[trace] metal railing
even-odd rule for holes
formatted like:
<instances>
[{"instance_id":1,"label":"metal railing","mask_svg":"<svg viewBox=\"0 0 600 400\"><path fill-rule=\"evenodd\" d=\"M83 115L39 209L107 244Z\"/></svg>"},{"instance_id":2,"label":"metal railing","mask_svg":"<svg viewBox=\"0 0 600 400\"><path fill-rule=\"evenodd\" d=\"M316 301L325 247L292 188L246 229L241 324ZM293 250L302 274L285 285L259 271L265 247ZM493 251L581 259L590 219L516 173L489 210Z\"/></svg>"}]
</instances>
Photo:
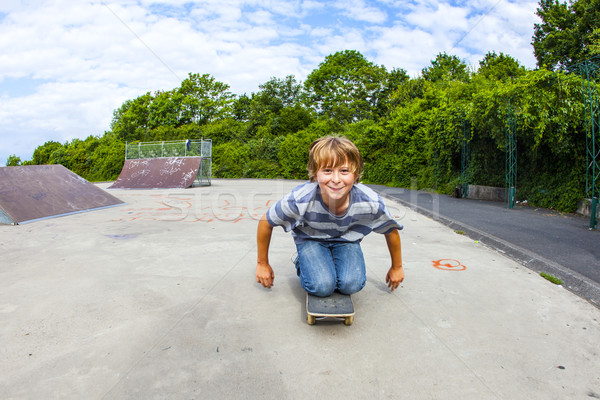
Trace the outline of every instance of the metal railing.
<instances>
[{"instance_id":1,"label":"metal railing","mask_svg":"<svg viewBox=\"0 0 600 400\"><path fill-rule=\"evenodd\" d=\"M598 81L600 81L600 57L595 57L579 64L579 72L582 78L585 109L586 145L586 163L587 167L586 176L586 195L591 201L591 211L589 229L595 229L598 223L596 216L596 210L600 196L600 98L598 86Z\"/></svg>"}]
</instances>

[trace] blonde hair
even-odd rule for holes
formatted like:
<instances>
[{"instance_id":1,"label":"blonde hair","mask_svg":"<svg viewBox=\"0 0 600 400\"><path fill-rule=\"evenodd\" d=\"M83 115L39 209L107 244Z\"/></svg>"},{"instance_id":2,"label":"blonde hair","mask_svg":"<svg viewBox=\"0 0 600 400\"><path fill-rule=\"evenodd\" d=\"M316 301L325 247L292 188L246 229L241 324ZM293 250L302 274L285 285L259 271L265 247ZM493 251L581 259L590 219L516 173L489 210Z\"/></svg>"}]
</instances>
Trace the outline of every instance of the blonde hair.
<instances>
[{"instance_id":1,"label":"blonde hair","mask_svg":"<svg viewBox=\"0 0 600 400\"><path fill-rule=\"evenodd\" d=\"M309 161L307 166L308 174L310 181L314 183L318 171L323 168L330 167L337 167L347 163L350 169L355 175L355 184L359 181L363 168L363 160L358 149L354 143L345 137L327 136L316 140L310 145L309 152Z\"/></svg>"}]
</instances>

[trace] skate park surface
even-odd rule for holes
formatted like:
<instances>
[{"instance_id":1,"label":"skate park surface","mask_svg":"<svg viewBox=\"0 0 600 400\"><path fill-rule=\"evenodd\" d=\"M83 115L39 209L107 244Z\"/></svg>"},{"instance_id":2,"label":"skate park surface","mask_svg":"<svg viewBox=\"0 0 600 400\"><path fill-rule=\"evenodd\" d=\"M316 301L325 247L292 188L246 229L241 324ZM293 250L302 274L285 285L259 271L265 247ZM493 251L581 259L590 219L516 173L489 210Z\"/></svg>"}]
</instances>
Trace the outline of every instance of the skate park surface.
<instances>
[{"instance_id":1,"label":"skate park surface","mask_svg":"<svg viewBox=\"0 0 600 400\"><path fill-rule=\"evenodd\" d=\"M353 296L356 315L352 326L331 319L309 326L306 322L305 299L291 260L295 250L291 236L276 227L271 243L270 262L275 272L275 287L266 290L254 281L257 222L266 209L301 181L269 180L212 180L212 186L183 189L130 190L112 189L107 192L124 201L124 205L14 226L0 225L0 390L4 399L299 399L579 399L600 398L600 310L582 298L546 280L514 260L388 198L385 203L404 226L401 236L406 281L391 294L384 283L390 263L384 237L374 233L363 239L368 281L365 289ZM101 183L96 185L104 190L112 183Z\"/></svg>"}]
</instances>

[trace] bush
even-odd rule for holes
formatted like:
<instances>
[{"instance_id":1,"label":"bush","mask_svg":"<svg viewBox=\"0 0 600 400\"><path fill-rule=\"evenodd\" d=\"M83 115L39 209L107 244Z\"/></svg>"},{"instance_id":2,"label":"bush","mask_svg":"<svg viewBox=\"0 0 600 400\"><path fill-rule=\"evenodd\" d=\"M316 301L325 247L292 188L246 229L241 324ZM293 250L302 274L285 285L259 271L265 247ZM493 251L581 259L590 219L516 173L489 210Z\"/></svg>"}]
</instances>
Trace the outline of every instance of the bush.
<instances>
[{"instance_id":1,"label":"bush","mask_svg":"<svg viewBox=\"0 0 600 400\"><path fill-rule=\"evenodd\" d=\"M221 178L236 178L243 177L251 158L251 153L248 145L240 142L234 141L236 142L229 142L213 145L213 154L212 159L213 163L212 170L214 177Z\"/></svg>"}]
</instances>

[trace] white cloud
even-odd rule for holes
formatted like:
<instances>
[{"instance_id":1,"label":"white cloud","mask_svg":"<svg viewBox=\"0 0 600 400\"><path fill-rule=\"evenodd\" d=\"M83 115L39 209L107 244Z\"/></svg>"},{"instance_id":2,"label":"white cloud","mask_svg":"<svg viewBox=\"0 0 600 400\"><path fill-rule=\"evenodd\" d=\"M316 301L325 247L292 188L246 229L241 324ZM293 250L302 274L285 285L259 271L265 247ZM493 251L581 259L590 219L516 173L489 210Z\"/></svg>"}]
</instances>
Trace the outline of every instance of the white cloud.
<instances>
[{"instance_id":1,"label":"white cloud","mask_svg":"<svg viewBox=\"0 0 600 400\"><path fill-rule=\"evenodd\" d=\"M467 14L469 10L467 8L454 6L441 2L435 2L435 4L419 4L412 8L411 13L406 16L405 20L410 24L426 31L437 32L445 34L452 33L458 31L464 31L467 27Z\"/></svg>"},{"instance_id":2,"label":"white cloud","mask_svg":"<svg viewBox=\"0 0 600 400\"><path fill-rule=\"evenodd\" d=\"M376 63L386 65L390 70L392 67L405 68L411 77L417 76L423 67L427 66L436 55L441 52L448 41L437 38L433 35L420 29L410 29L401 25L397 25L390 28L386 28L382 29L378 38L372 44L377 56L375 60ZM397 60L402 60L401 64Z\"/></svg>"},{"instance_id":3,"label":"white cloud","mask_svg":"<svg viewBox=\"0 0 600 400\"><path fill-rule=\"evenodd\" d=\"M482 59L486 53L493 51L497 53L502 52L515 58L525 65L531 67L535 67L535 60L532 47L530 43L533 32L533 25L539 20L535 14L537 2L529 1L512 3L506 2L498 3L488 14L474 16L469 19L469 28L460 42L455 44L455 50L461 51L472 64L478 66L478 62Z\"/></svg>"},{"instance_id":4,"label":"white cloud","mask_svg":"<svg viewBox=\"0 0 600 400\"><path fill-rule=\"evenodd\" d=\"M336 5L342 14L352 19L376 24L380 24L386 21L387 17L387 13L380 9L371 5L367 5L364 0L343 0L337 1Z\"/></svg>"},{"instance_id":5,"label":"white cloud","mask_svg":"<svg viewBox=\"0 0 600 400\"><path fill-rule=\"evenodd\" d=\"M505 52L532 68L534 61L530 44L537 2L512 0L474 0L470 2L422 0L209 0L164 0L164 4L151 0L96 0L75 2L71 0L22 0L0 3L0 166L11 153L24 160L30 159L34 149L48 140L64 141L103 133L109 129L113 111L125 101L150 91L169 90L178 86L188 73L207 73L228 84L235 94L256 92L259 85L271 78L292 75L302 81L328 54L347 49L359 50L370 60L389 68L404 68L414 77L441 51L457 54L475 65L488 51Z\"/></svg>"},{"instance_id":6,"label":"white cloud","mask_svg":"<svg viewBox=\"0 0 600 400\"><path fill-rule=\"evenodd\" d=\"M325 7L324 3L323 3L319 1L307 0L303 0L300 7L303 13L306 14L312 12L312 11L321 10Z\"/></svg>"},{"instance_id":7,"label":"white cloud","mask_svg":"<svg viewBox=\"0 0 600 400\"><path fill-rule=\"evenodd\" d=\"M248 18L250 22L254 24L265 25L269 25L274 24L273 17L271 13L264 10L260 10L254 12L248 13Z\"/></svg>"},{"instance_id":8,"label":"white cloud","mask_svg":"<svg viewBox=\"0 0 600 400\"><path fill-rule=\"evenodd\" d=\"M316 27L318 28L309 28L310 32L310 35L316 37L325 38L334 34L334 30L330 28Z\"/></svg>"}]
</instances>

